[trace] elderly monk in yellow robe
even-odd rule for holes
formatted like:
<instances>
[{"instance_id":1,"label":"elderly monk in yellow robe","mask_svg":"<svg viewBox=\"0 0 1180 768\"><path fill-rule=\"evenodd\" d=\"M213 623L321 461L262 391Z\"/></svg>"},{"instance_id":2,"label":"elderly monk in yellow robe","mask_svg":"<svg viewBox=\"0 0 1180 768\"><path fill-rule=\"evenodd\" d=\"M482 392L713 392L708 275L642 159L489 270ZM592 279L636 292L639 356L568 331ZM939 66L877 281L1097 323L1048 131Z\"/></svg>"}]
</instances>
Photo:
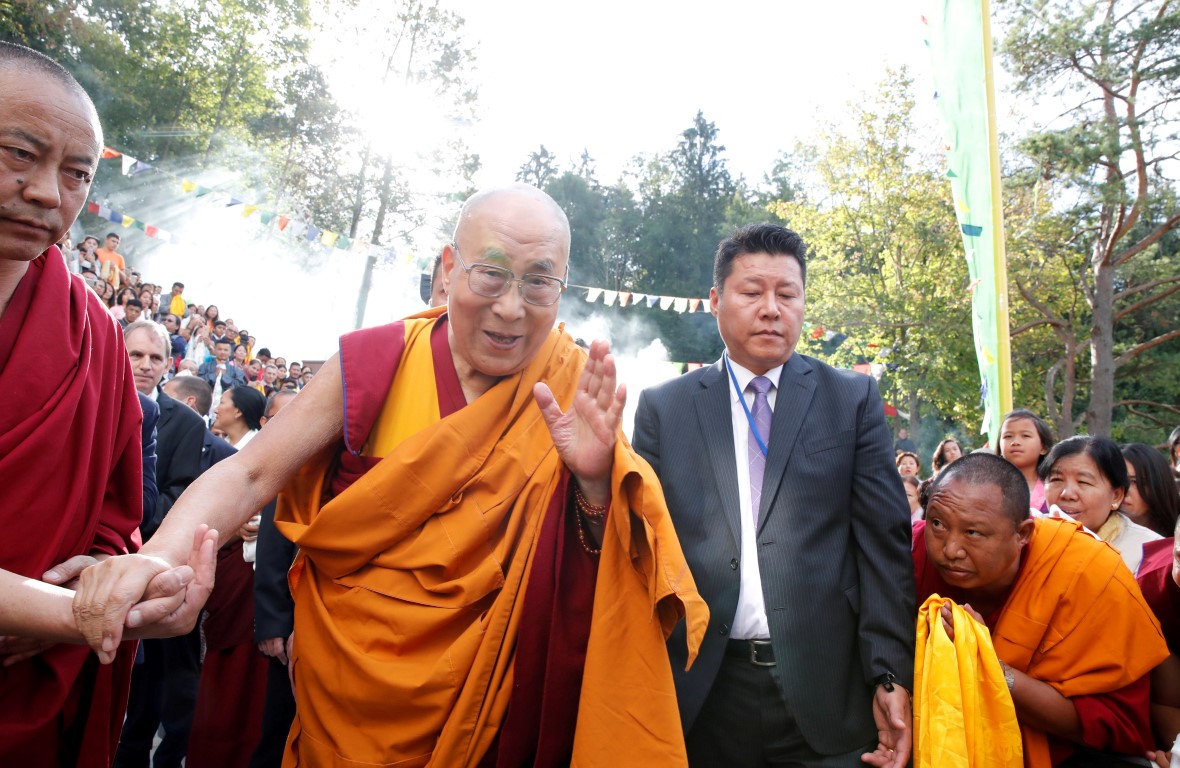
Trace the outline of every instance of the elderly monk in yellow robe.
<instances>
[{"instance_id":1,"label":"elderly monk in yellow robe","mask_svg":"<svg viewBox=\"0 0 1180 768\"><path fill-rule=\"evenodd\" d=\"M442 259L448 304L389 326L350 333L308 386L249 446L193 483L141 554L117 559L88 574L76 602L80 621L93 646L107 649L118 639L125 614L155 573L187 558L191 531L200 522L230 532L281 490L277 524L301 549L290 579L296 606L291 662L298 712L288 745L286 766L368 766L685 765L686 759L665 640L674 623L685 615L693 653L708 622L651 470L619 435L624 398L606 342L594 342L587 356L555 322L568 271L570 232L566 216L552 199L532 186L516 185L478 193L466 202Z\"/></svg>"}]
</instances>

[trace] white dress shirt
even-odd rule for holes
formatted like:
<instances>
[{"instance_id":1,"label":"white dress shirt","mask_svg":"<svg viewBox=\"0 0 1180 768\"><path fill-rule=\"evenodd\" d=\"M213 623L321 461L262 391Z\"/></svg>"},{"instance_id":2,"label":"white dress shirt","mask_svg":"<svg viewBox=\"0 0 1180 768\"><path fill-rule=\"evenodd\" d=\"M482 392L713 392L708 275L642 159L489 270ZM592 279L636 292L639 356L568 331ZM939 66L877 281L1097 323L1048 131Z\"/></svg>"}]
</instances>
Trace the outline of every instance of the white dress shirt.
<instances>
[{"instance_id":1,"label":"white dress shirt","mask_svg":"<svg viewBox=\"0 0 1180 768\"><path fill-rule=\"evenodd\" d=\"M741 526L740 557L740 586L738 604L730 635L737 639L769 639L770 635L759 571L756 535L751 503L748 450L750 424L739 396L744 398L746 407L753 409L755 394L745 389L757 375L732 361L727 354L725 358L732 370L733 378L726 369L725 374L729 384L732 424L739 496L739 514ZM782 365L763 374L773 383L767 397L773 415ZM733 377L737 379L740 392L734 389Z\"/></svg>"}]
</instances>

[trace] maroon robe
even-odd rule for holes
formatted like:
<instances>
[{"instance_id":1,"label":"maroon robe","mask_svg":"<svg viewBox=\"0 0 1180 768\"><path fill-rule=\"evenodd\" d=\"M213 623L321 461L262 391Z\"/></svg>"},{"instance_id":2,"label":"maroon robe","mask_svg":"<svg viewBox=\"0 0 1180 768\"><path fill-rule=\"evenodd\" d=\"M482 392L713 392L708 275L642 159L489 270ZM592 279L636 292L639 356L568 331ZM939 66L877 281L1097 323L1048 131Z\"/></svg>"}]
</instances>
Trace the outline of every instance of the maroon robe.
<instances>
[{"instance_id":1,"label":"maroon robe","mask_svg":"<svg viewBox=\"0 0 1180 768\"><path fill-rule=\"evenodd\" d=\"M0 321L0 530L0 568L37 579L48 569L76 555L100 552L115 555L138 549L143 494L141 412L121 331L105 307L80 278L69 273L59 249L53 247L30 263ZM86 646L60 644L0 672L0 766L108 765L113 757L121 728L135 647L131 641L119 649L115 664L103 667Z\"/></svg>"},{"instance_id":2,"label":"maroon robe","mask_svg":"<svg viewBox=\"0 0 1180 768\"><path fill-rule=\"evenodd\" d=\"M253 642L253 565L243 560L242 544L239 540L219 550L215 587L206 606L202 625L205 653L185 764L188 768L245 768L260 738L268 661Z\"/></svg>"},{"instance_id":3,"label":"maroon robe","mask_svg":"<svg viewBox=\"0 0 1180 768\"><path fill-rule=\"evenodd\" d=\"M1148 542L1143 545L1143 557L1136 577L1144 597L1159 622L1170 651L1173 655L1180 656L1180 588L1172 577L1174 538L1169 538Z\"/></svg>"}]
</instances>

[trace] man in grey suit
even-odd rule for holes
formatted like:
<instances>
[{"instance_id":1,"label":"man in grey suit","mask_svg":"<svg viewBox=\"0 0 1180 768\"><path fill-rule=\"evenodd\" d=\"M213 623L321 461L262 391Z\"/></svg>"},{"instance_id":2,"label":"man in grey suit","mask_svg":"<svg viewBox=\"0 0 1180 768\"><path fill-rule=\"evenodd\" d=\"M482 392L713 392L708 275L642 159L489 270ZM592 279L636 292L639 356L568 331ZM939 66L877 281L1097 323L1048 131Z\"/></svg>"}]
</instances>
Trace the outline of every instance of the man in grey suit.
<instances>
[{"instance_id":1,"label":"man in grey suit","mask_svg":"<svg viewBox=\"0 0 1180 768\"><path fill-rule=\"evenodd\" d=\"M894 465L891 439L875 380L793 352L804 322L806 246L797 234L774 224L747 227L721 243L716 256L710 304L727 351L719 362L642 392L635 417L634 446L658 474L689 565L711 613L709 629L694 666L685 672L683 623L668 641L690 761L693 766L850 766L867 764L903 768L913 744L911 706L915 616L908 504Z\"/></svg>"}]
</instances>

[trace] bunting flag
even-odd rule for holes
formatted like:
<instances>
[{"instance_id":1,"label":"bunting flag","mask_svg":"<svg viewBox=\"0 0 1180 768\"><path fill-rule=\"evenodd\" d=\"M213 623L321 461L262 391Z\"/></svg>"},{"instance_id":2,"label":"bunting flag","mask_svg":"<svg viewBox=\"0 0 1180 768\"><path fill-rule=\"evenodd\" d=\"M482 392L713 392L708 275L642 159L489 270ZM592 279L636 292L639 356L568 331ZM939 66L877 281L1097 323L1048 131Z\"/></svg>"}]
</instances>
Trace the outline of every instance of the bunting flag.
<instances>
[{"instance_id":1,"label":"bunting flag","mask_svg":"<svg viewBox=\"0 0 1180 768\"><path fill-rule=\"evenodd\" d=\"M164 174L177 181L183 194L201 198L208 196L211 201L223 201L227 208L243 206L241 216L246 219L258 212L260 225L268 226L277 219L278 231L296 238L303 238L306 242L331 248L369 256L384 260L391 251L363 240L357 240L316 226L308 222L300 222L291 216L264 209L261 204L249 204L237 196L200 185L194 180L178 176L111 147L104 147L102 158L107 159L121 158L121 168L124 175L133 176L149 170ZM121 219L114 219L117 223L122 223Z\"/></svg>"},{"instance_id":2,"label":"bunting flag","mask_svg":"<svg viewBox=\"0 0 1180 768\"><path fill-rule=\"evenodd\" d=\"M930 0L930 15L921 19L927 27L927 43L932 59L937 102L944 121L948 164L947 177L950 183L970 276L973 327L984 413L980 431L989 435L989 446L998 446L1001 416L1012 408L1006 261L1004 251L1002 204L992 68L992 46L988 0Z\"/></svg>"},{"instance_id":3,"label":"bunting flag","mask_svg":"<svg viewBox=\"0 0 1180 768\"><path fill-rule=\"evenodd\" d=\"M604 306L613 306L618 296L618 291L614 290L604 290L603 294Z\"/></svg>"},{"instance_id":4,"label":"bunting flag","mask_svg":"<svg viewBox=\"0 0 1180 768\"><path fill-rule=\"evenodd\" d=\"M142 231L146 236L166 242L176 242L171 233L163 229L145 222L125 213L113 210L94 201L87 201L86 206L87 212L109 221L120 225L125 228L133 228Z\"/></svg>"}]
</instances>

